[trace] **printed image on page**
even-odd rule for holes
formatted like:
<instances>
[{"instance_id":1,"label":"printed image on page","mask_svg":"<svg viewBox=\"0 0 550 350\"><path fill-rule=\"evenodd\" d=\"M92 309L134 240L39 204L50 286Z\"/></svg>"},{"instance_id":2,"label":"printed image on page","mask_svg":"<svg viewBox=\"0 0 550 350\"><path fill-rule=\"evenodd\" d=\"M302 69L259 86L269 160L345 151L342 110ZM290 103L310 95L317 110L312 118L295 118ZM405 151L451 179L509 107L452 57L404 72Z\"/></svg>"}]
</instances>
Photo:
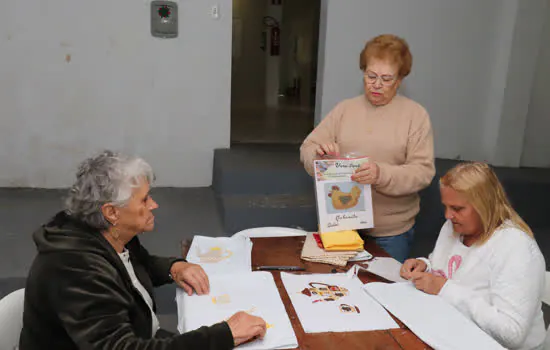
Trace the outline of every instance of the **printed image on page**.
<instances>
[{"instance_id":1,"label":"printed image on page","mask_svg":"<svg viewBox=\"0 0 550 350\"><path fill-rule=\"evenodd\" d=\"M214 274L238 272L251 272L251 261L252 241L247 237L237 236L239 237L209 237L195 235L188 252L186 259L189 262L201 265L208 275Z\"/></svg>"},{"instance_id":2,"label":"printed image on page","mask_svg":"<svg viewBox=\"0 0 550 350\"><path fill-rule=\"evenodd\" d=\"M364 331L392 329L399 327L388 313L371 297L362 290L362 284L357 277L344 274L321 274L297 275L286 273L281 273L281 278L302 325L306 333Z\"/></svg>"},{"instance_id":3,"label":"printed image on page","mask_svg":"<svg viewBox=\"0 0 550 350\"><path fill-rule=\"evenodd\" d=\"M262 317L266 322L267 331L265 337L240 345L237 349L289 349L298 347L297 340L291 324L271 273L267 272L242 273L210 276L210 294L201 296L195 295L189 296L181 289L177 289L176 299L178 307L178 331L182 333L196 329L202 326L209 326L228 319L238 311L244 311L256 316Z\"/></svg>"},{"instance_id":4,"label":"printed image on page","mask_svg":"<svg viewBox=\"0 0 550 350\"><path fill-rule=\"evenodd\" d=\"M320 232L327 232L371 228L373 227L372 204L371 185L362 185L351 180L352 175L363 163L368 162L368 158L346 158L344 159L326 159L314 161L316 195Z\"/></svg>"}]
</instances>

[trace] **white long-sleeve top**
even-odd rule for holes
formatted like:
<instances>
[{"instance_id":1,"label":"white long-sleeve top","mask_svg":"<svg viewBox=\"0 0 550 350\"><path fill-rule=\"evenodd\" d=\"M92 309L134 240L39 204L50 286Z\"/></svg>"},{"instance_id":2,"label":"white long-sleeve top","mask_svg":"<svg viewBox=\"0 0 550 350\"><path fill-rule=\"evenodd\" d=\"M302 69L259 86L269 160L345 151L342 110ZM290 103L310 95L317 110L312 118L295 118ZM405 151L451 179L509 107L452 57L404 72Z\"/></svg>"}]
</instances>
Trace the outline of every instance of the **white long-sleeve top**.
<instances>
[{"instance_id":1,"label":"white long-sleeve top","mask_svg":"<svg viewBox=\"0 0 550 350\"><path fill-rule=\"evenodd\" d=\"M442 228L435 247L428 259L422 259L428 263L428 271L448 278L439 295L476 323L483 330L505 347L511 349L542 349L546 334L543 317L541 300L545 285L545 262L536 241L509 221L505 222L491 237L486 243L480 246L475 245L468 247L462 243L462 237L454 232L451 221L447 221Z\"/></svg>"},{"instance_id":2,"label":"white long-sleeve top","mask_svg":"<svg viewBox=\"0 0 550 350\"><path fill-rule=\"evenodd\" d=\"M149 307L151 313L152 323L152 332L153 338L160 327L160 325L158 318L153 310L153 301L151 296L144 287L138 279L130 259L130 253L126 248L123 252L118 254L124 265L131 279L133 285L138 291L146 303Z\"/></svg>"}]
</instances>

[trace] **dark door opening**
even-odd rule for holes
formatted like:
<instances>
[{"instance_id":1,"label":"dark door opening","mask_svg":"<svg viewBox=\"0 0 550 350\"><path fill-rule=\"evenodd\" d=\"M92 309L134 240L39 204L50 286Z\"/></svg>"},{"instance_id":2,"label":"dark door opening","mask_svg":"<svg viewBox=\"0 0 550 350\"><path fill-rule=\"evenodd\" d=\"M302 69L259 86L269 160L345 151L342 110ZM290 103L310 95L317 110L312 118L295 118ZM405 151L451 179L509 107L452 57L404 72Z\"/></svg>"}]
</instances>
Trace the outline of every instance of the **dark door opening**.
<instances>
[{"instance_id":1,"label":"dark door opening","mask_svg":"<svg viewBox=\"0 0 550 350\"><path fill-rule=\"evenodd\" d=\"M320 9L320 0L233 0L233 41L231 111L231 144L300 144L314 127L314 116Z\"/></svg>"}]
</instances>

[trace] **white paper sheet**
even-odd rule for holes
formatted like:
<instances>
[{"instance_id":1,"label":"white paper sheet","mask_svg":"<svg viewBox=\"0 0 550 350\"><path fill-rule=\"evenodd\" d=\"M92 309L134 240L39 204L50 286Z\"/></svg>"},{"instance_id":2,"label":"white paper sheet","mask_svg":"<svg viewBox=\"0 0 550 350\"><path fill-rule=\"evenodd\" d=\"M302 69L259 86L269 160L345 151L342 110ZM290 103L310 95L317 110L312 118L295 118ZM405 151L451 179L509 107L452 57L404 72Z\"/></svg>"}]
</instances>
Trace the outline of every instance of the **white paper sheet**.
<instances>
[{"instance_id":1,"label":"white paper sheet","mask_svg":"<svg viewBox=\"0 0 550 350\"><path fill-rule=\"evenodd\" d=\"M372 260L365 263L368 266L364 269L370 272L386 279L390 281L397 282L405 282L408 281L400 276L400 271L402 264L398 261L393 258L387 257L377 257Z\"/></svg>"},{"instance_id":2,"label":"white paper sheet","mask_svg":"<svg viewBox=\"0 0 550 350\"><path fill-rule=\"evenodd\" d=\"M303 327L306 333L360 331L381 330L399 327L385 310L372 298L362 290L362 284L358 278L349 276L345 274L320 274L298 275L286 273L281 273L282 280Z\"/></svg>"},{"instance_id":3,"label":"white paper sheet","mask_svg":"<svg viewBox=\"0 0 550 350\"><path fill-rule=\"evenodd\" d=\"M481 330L478 326L439 296L430 295L417 290L410 282L389 284L383 283L368 283L363 287L366 292L372 296L401 321L422 340L435 349L442 350L485 349L483 350L504 349L494 339Z\"/></svg>"},{"instance_id":4,"label":"white paper sheet","mask_svg":"<svg viewBox=\"0 0 550 350\"><path fill-rule=\"evenodd\" d=\"M178 329L180 333L196 329L205 325L211 325L226 320L238 311L245 311L262 318L266 321L268 329L265 338L241 345L237 349L286 349L299 347L296 337L271 273L267 272L252 272L248 273L225 275L215 275L210 277L210 294L205 296L189 296L181 289L177 289L176 299L178 307Z\"/></svg>"},{"instance_id":5,"label":"white paper sheet","mask_svg":"<svg viewBox=\"0 0 550 350\"><path fill-rule=\"evenodd\" d=\"M201 265L208 275L219 274L245 272L251 272L251 261L252 241L247 237L240 236L232 237L215 237L195 236L193 240L186 258L189 262Z\"/></svg>"}]
</instances>

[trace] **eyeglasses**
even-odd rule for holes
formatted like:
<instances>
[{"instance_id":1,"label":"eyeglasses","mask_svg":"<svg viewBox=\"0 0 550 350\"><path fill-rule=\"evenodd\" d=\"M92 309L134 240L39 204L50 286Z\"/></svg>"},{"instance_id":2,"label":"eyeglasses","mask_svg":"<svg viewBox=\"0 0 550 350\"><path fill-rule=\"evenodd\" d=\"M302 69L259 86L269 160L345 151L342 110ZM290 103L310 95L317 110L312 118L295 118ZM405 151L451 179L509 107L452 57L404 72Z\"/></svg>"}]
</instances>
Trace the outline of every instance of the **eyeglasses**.
<instances>
[{"instance_id":1,"label":"eyeglasses","mask_svg":"<svg viewBox=\"0 0 550 350\"><path fill-rule=\"evenodd\" d=\"M374 84L380 79L382 85L387 86L391 86L396 80L396 76L392 75L383 75L379 76L375 73L369 71L364 73L364 76L366 80L369 84Z\"/></svg>"}]
</instances>

